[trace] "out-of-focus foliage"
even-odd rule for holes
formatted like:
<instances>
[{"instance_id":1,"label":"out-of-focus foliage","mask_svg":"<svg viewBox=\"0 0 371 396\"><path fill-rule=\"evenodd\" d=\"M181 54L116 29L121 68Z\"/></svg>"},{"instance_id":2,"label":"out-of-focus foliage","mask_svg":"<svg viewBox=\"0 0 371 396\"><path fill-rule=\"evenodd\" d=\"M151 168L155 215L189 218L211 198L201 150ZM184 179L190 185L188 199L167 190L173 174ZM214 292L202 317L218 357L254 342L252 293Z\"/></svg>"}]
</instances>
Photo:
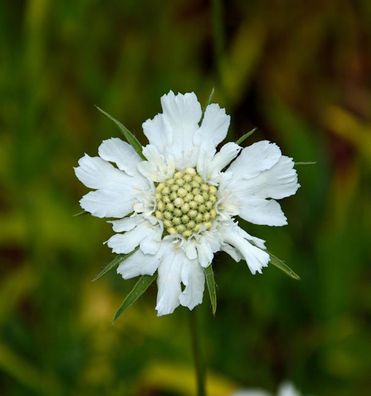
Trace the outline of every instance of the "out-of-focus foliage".
<instances>
[{"instance_id":1,"label":"out-of-focus foliage","mask_svg":"<svg viewBox=\"0 0 371 396\"><path fill-rule=\"evenodd\" d=\"M273 390L283 379L290 379L306 394L339 396L371 394L371 264L370 260L371 140L371 1L309 1L239 0L224 2L221 23L212 24L211 1L179 1L25 0L21 1L1 0L0 13L0 394L8 396L57 395L192 395L194 387L186 311L181 308L169 317L157 318L154 311L155 286L113 326L113 312L136 281L124 281L112 273L92 284L91 279L113 257L102 243L111 233L109 224L89 216L72 217L79 210L78 199L87 190L75 179L72 168L85 151L94 156L101 140L119 134L115 126L94 108L97 104L120 119L144 142L140 123L159 112L159 97L168 91L195 91L205 104L212 86L216 88L215 100L224 104L232 117L230 137L236 139L255 125L259 130L249 140L272 139L298 161L316 161L317 165L298 168L302 187L296 196L282 203L290 224L282 229L245 225L253 234L267 240L270 250L289 264L302 278L296 282L270 265L261 276L252 276L244 263L234 263L221 254L214 263L219 308L213 318L205 292L203 339L209 367L210 396L225 396L238 387L260 387Z\"/></svg>"}]
</instances>

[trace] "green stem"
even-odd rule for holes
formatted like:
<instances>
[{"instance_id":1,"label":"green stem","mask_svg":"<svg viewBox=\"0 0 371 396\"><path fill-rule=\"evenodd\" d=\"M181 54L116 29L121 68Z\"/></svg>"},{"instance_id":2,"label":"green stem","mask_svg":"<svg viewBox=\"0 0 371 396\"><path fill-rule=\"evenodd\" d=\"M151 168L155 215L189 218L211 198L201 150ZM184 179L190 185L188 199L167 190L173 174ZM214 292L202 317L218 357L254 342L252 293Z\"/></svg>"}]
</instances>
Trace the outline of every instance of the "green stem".
<instances>
[{"instance_id":1,"label":"green stem","mask_svg":"<svg viewBox=\"0 0 371 396\"><path fill-rule=\"evenodd\" d=\"M191 338L193 355L194 359L195 370L197 385L197 396L206 396L206 390L205 383L206 373L205 364L200 344L200 336L198 319L196 310L194 310L189 312L189 321Z\"/></svg>"}]
</instances>

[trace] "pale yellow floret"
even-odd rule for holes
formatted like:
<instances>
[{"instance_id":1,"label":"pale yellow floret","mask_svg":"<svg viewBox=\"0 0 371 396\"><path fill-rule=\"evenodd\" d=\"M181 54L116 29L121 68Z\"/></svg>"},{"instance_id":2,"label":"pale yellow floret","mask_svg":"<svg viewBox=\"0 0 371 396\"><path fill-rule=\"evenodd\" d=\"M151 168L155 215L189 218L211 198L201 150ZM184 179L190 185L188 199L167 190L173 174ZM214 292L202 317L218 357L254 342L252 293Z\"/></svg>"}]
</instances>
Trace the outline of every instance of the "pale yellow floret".
<instances>
[{"instance_id":1,"label":"pale yellow floret","mask_svg":"<svg viewBox=\"0 0 371 396\"><path fill-rule=\"evenodd\" d=\"M172 219L173 215L171 212L167 211L166 210L163 214L165 218L165 219L169 220Z\"/></svg>"},{"instance_id":2,"label":"pale yellow floret","mask_svg":"<svg viewBox=\"0 0 371 396\"><path fill-rule=\"evenodd\" d=\"M200 213L199 212L195 218L195 220L197 223L201 223L203 220L203 215Z\"/></svg>"},{"instance_id":3,"label":"pale yellow floret","mask_svg":"<svg viewBox=\"0 0 371 396\"><path fill-rule=\"evenodd\" d=\"M197 202L193 201L189 202L189 205L191 209L196 209L198 206ZM193 200L193 195L192 198Z\"/></svg>"},{"instance_id":4,"label":"pale yellow floret","mask_svg":"<svg viewBox=\"0 0 371 396\"><path fill-rule=\"evenodd\" d=\"M184 204L184 200L182 198L178 197L174 200L174 205L179 208Z\"/></svg>"},{"instance_id":5,"label":"pale yellow floret","mask_svg":"<svg viewBox=\"0 0 371 396\"><path fill-rule=\"evenodd\" d=\"M176 227L177 232L181 234L182 233L186 230L186 226L183 224L181 224Z\"/></svg>"},{"instance_id":6,"label":"pale yellow floret","mask_svg":"<svg viewBox=\"0 0 371 396\"><path fill-rule=\"evenodd\" d=\"M178 196L183 198L184 197L187 195L187 191L183 188L179 188L177 192Z\"/></svg>"},{"instance_id":7,"label":"pale yellow floret","mask_svg":"<svg viewBox=\"0 0 371 396\"><path fill-rule=\"evenodd\" d=\"M163 223L166 228L170 228L172 226L172 222L169 220L165 219L163 222Z\"/></svg>"},{"instance_id":8,"label":"pale yellow floret","mask_svg":"<svg viewBox=\"0 0 371 396\"><path fill-rule=\"evenodd\" d=\"M186 168L185 171L185 173L190 175L192 176L196 176L197 174L196 170L193 168Z\"/></svg>"},{"instance_id":9,"label":"pale yellow floret","mask_svg":"<svg viewBox=\"0 0 371 396\"><path fill-rule=\"evenodd\" d=\"M194 218L198 215L198 211L196 210L190 210L188 214L191 218Z\"/></svg>"},{"instance_id":10,"label":"pale yellow floret","mask_svg":"<svg viewBox=\"0 0 371 396\"><path fill-rule=\"evenodd\" d=\"M172 222L172 224L177 225L181 224L181 219L178 217L173 217Z\"/></svg>"},{"instance_id":11,"label":"pale yellow floret","mask_svg":"<svg viewBox=\"0 0 371 396\"><path fill-rule=\"evenodd\" d=\"M165 186L162 191L161 190L162 195L168 195L170 192L170 190L168 186Z\"/></svg>"},{"instance_id":12,"label":"pale yellow floret","mask_svg":"<svg viewBox=\"0 0 371 396\"><path fill-rule=\"evenodd\" d=\"M186 238L189 238L193 234L191 230L187 230L185 231L184 231L182 235Z\"/></svg>"},{"instance_id":13,"label":"pale yellow floret","mask_svg":"<svg viewBox=\"0 0 371 396\"><path fill-rule=\"evenodd\" d=\"M217 188L205 182L194 168L188 168L183 171L179 170L169 179L157 185L155 197L156 198L155 213L156 218L163 222L165 234L171 235L178 234L182 235L186 239L197 233L210 229L217 215L215 204L217 200Z\"/></svg>"},{"instance_id":14,"label":"pale yellow floret","mask_svg":"<svg viewBox=\"0 0 371 396\"><path fill-rule=\"evenodd\" d=\"M206 212L207 209L205 204L200 204L198 207L198 211L202 213Z\"/></svg>"},{"instance_id":15,"label":"pale yellow floret","mask_svg":"<svg viewBox=\"0 0 371 396\"><path fill-rule=\"evenodd\" d=\"M216 194L217 190L217 188L215 186L211 185L209 185L209 192L212 194Z\"/></svg>"},{"instance_id":16,"label":"pale yellow floret","mask_svg":"<svg viewBox=\"0 0 371 396\"><path fill-rule=\"evenodd\" d=\"M166 210L172 212L174 209L174 205L170 202L166 204Z\"/></svg>"},{"instance_id":17,"label":"pale yellow floret","mask_svg":"<svg viewBox=\"0 0 371 396\"><path fill-rule=\"evenodd\" d=\"M174 210L174 214L176 217L180 217L182 216L182 212L179 208L175 208Z\"/></svg>"},{"instance_id":18,"label":"pale yellow floret","mask_svg":"<svg viewBox=\"0 0 371 396\"><path fill-rule=\"evenodd\" d=\"M207 210L211 210L213 207L213 203L208 200L205 204Z\"/></svg>"},{"instance_id":19,"label":"pale yellow floret","mask_svg":"<svg viewBox=\"0 0 371 396\"><path fill-rule=\"evenodd\" d=\"M204 197L203 199L202 195L198 194L194 197L194 200L199 204L203 204L204 202Z\"/></svg>"}]
</instances>

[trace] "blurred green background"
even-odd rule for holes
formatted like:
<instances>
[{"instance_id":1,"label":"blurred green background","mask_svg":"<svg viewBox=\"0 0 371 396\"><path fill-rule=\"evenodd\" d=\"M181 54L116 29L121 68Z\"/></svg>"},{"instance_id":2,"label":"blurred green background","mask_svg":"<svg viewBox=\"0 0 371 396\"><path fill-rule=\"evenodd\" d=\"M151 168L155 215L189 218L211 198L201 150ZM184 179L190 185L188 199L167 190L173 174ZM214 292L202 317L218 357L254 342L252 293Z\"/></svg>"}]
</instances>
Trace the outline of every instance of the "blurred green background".
<instances>
[{"instance_id":1,"label":"blurred green background","mask_svg":"<svg viewBox=\"0 0 371 396\"><path fill-rule=\"evenodd\" d=\"M214 265L218 291L218 312L213 319L206 294L202 312L203 342L209 370L209 395L225 396L240 387L261 387L272 391L287 378L307 395L371 395L371 262L370 258L371 214L371 1L309 1L305 2L264 0L204 1L0 0L0 394L5 396L42 395L124 395L194 395L194 386L186 310L180 307L171 317L155 317L155 286L114 325L110 324L114 312L135 281L123 281L113 272L93 284L90 279L113 257L103 242L113 233L106 222L89 216L72 217L79 210L78 201L87 190L76 179L72 169L85 151L94 156L101 141L121 133L93 107L97 104L124 122L145 143L140 124L160 111L159 97L171 89L179 92L195 91L204 104L213 86L216 90L214 100L222 104L232 116L230 139L235 139L255 125L260 130L249 140L272 139L297 161L317 161L317 165L297 167L302 187L296 196L282 202L290 224L282 229L247 225L250 233L265 239L270 249L301 275L302 281L294 281L270 265L261 276L251 276L246 265L232 262L223 254L217 255Z\"/></svg>"}]
</instances>

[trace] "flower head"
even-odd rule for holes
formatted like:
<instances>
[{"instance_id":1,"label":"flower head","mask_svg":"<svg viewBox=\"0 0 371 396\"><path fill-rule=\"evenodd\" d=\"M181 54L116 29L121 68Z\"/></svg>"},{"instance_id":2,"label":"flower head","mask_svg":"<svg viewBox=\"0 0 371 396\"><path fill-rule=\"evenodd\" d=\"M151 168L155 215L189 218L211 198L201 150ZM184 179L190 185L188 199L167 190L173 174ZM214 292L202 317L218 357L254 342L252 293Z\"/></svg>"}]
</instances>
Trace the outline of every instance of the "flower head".
<instances>
[{"instance_id":1,"label":"flower head","mask_svg":"<svg viewBox=\"0 0 371 396\"><path fill-rule=\"evenodd\" d=\"M161 98L162 112L143 124L144 132L150 143L142 149L142 158L128 143L116 138L103 141L99 148L99 157L83 156L75 170L78 179L92 190L80 200L81 208L95 216L116 219L111 221L115 234L106 242L115 254L133 253L120 264L117 271L125 279L143 275L152 275L157 271L158 292L156 309L159 315L172 313L179 304L192 309L202 302L205 278L203 269L211 265L214 254L218 251L225 251L237 261L245 260L252 274L260 273L270 260L264 241L249 234L238 226L237 216L256 224L275 226L286 225L287 221L277 200L295 194L299 186L293 160L283 155L276 144L264 140L243 149L235 143L226 143L218 152L216 147L226 136L231 118L216 104L210 104L203 115L195 93L177 94L171 92Z\"/></svg>"}]
</instances>

